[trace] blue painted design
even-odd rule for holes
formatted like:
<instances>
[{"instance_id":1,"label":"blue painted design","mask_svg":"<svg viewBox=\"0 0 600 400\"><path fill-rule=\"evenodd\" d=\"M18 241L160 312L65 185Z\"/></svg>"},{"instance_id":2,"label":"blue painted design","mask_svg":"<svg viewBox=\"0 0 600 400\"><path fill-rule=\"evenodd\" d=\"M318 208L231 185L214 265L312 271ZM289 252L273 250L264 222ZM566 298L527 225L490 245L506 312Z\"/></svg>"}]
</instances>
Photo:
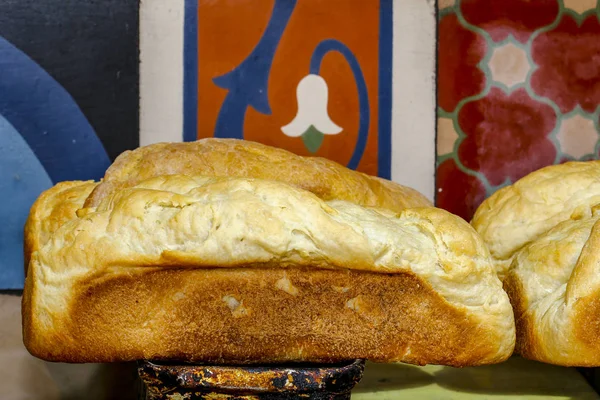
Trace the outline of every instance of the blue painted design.
<instances>
[{"instance_id":1,"label":"blue painted design","mask_svg":"<svg viewBox=\"0 0 600 400\"><path fill-rule=\"evenodd\" d=\"M243 129L246 110L250 106L260 113L267 115L272 114L268 99L268 79L276 49L296 5L296 0L275 0L272 14L265 31L257 45L246 59L238 66L227 74L212 79L216 85L228 91L217 118L214 136L221 138L225 137L243 139Z\"/></svg>"},{"instance_id":2,"label":"blue painted design","mask_svg":"<svg viewBox=\"0 0 600 400\"><path fill-rule=\"evenodd\" d=\"M183 89L184 93L183 106L184 117L183 124L183 141L195 141L197 138L197 119L198 107L197 108L198 75L198 0L185 0L184 29L184 85Z\"/></svg>"},{"instance_id":3,"label":"blue painted design","mask_svg":"<svg viewBox=\"0 0 600 400\"><path fill-rule=\"evenodd\" d=\"M243 129L245 114L248 106L252 106L258 111L269 116L271 112L268 97L268 77L275 51L295 6L297 0L276 0L268 26L259 43L252 53L234 70L214 80L217 85L229 90L220 111L215 132L215 137L230 137L243 138ZM378 176L391 179L391 133L393 30L393 0L380 0L378 112ZM197 75L198 71L197 46L197 0L186 0L185 26L184 129L184 141L197 140ZM357 166L365 150L370 116L363 113L369 112L368 97L362 96L366 100L364 109L361 105L360 126L366 126L360 136L348 167ZM359 92L362 74L359 67L360 77L353 70ZM311 71L320 69L311 65ZM321 65L316 61L313 53L313 63ZM338 42L341 47L345 47L342 43ZM366 94L366 83L363 88ZM348 49L349 54L354 57Z\"/></svg>"},{"instance_id":4,"label":"blue painted design","mask_svg":"<svg viewBox=\"0 0 600 400\"><path fill-rule=\"evenodd\" d=\"M392 137L392 100L393 30L393 0L380 0L379 50L378 114L378 175L386 179L391 179Z\"/></svg>"},{"instance_id":5,"label":"blue painted design","mask_svg":"<svg viewBox=\"0 0 600 400\"><path fill-rule=\"evenodd\" d=\"M101 143L85 117L71 96L45 71L26 55L0 36L0 113L19 132L36 155L53 182L68 180L100 179L111 162Z\"/></svg>"},{"instance_id":6,"label":"blue painted design","mask_svg":"<svg viewBox=\"0 0 600 400\"><path fill-rule=\"evenodd\" d=\"M102 177L110 161L100 141L85 117L71 96L45 71L26 55L0 36L0 192L11 200L0 212L0 289L18 289L23 287L23 227L31 206L41 192L59 181L98 179Z\"/></svg>"},{"instance_id":7,"label":"blue painted design","mask_svg":"<svg viewBox=\"0 0 600 400\"><path fill-rule=\"evenodd\" d=\"M9 122L0 115L0 191L9 201L0 210L0 273L0 289L19 289L23 287L24 276L23 271L23 228L31 206L39 194L52 186L52 181L35 155L22 137Z\"/></svg>"},{"instance_id":8,"label":"blue painted design","mask_svg":"<svg viewBox=\"0 0 600 400\"><path fill-rule=\"evenodd\" d=\"M331 51L336 51L342 55L348 63L353 73L357 87L359 102L359 128L357 142L352 156L347 166L349 168L356 169L364 153L366 146L369 131L370 115L369 100L366 82L359 64L354 55L348 47L338 40L328 39L319 43L313 52L310 63L310 74L319 74L321 64L325 55Z\"/></svg>"}]
</instances>

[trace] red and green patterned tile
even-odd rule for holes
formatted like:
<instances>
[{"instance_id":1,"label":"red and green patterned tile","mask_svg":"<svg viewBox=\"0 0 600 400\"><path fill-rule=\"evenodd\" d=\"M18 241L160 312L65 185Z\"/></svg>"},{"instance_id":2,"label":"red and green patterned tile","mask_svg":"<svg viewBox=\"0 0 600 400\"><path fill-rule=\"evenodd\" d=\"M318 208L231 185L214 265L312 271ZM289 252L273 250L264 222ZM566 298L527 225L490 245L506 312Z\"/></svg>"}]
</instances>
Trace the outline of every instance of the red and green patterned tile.
<instances>
[{"instance_id":1,"label":"red and green patterned tile","mask_svg":"<svg viewBox=\"0 0 600 400\"><path fill-rule=\"evenodd\" d=\"M469 220L480 203L495 191L544 166L572 160L587 160L600 158L600 2L593 0L439 0L439 58L436 204Z\"/></svg>"}]
</instances>

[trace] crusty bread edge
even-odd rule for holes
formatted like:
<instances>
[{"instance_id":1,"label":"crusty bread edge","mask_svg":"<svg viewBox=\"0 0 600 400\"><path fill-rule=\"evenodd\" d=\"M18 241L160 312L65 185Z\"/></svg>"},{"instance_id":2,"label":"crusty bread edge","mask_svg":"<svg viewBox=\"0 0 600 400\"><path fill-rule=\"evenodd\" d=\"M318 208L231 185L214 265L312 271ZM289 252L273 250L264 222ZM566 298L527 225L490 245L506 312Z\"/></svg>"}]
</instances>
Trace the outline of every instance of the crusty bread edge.
<instances>
[{"instance_id":1,"label":"crusty bread edge","mask_svg":"<svg viewBox=\"0 0 600 400\"><path fill-rule=\"evenodd\" d=\"M70 189L85 185L95 184L95 181L63 181L44 191L40 195L32 205L28 217L24 226L24 265L25 273L27 273L28 266L33 252L39 250L41 243L40 238L41 230L41 226L44 219L48 218L55 208L54 202L66 191ZM69 220L57 221L59 225L68 221Z\"/></svg>"},{"instance_id":2,"label":"crusty bread edge","mask_svg":"<svg viewBox=\"0 0 600 400\"><path fill-rule=\"evenodd\" d=\"M401 361L416 364L444 364L458 367L503 362L513 351L501 342L500 328L483 323L467 311L450 305L425 282L411 273L386 274L351 270L323 270L307 268L273 269L246 268L229 270L218 269L132 268L130 273L99 275L74 284L68 308L43 317L53 319L53 325L47 325L34 310L35 297L41 294L30 277L23 300L24 344L32 355L46 360L78 363L124 361L140 359L175 359L182 361L249 363L300 361L324 362L360 358L383 362ZM227 296L234 298L229 305Z\"/></svg>"},{"instance_id":3,"label":"crusty bread edge","mask_svg":"<svg viewBox=\"0 0 600 400\"><path fill-rule=\"evenodd\" d=\"M570 350L557 358L556 354L548 354L543 342L549 339L538 332L538 327L528 308L524 287L517 274L511 271L503 282L504 288L508 295L514 310L516 329L516 338L515 353L527 359L567 367L600 367L600 346L598 340L600 332L600 290L576 301L573 307L567 305L568 309L566 313L568 319L564 322L566 331L570 338L569 344ZM558 345L565 345L563 342Z\"/></svg>"},{"instance_id":4,"label":"crusty bread edge","mask_svg":"<svg viewBox=\"0 0 600 400\"><path fill-rule=\"evenodd\" d=\"M308 157L300 156L284 149L278 148L247 140L229 139L205 138L193 142L181 143L160 142L138 148L134 150L126 151L119 155L106 172L105 178L93 191L84 203L84 208L94 207L100 204L101 199L121 188L131 186L131 182L123 177L132 177L141 160L148 154L157 151L168 151L171 146L196 146L199 150L209 152L215 149L210 149L210 145L222 146L216 153L224 151L225 157L230 157L232 153L238 153L238 157L242 157L246 154L260 153L263 157L262 162L266 165L272 160L280 161L285 159L296 164L307 173L313 174L321 168L332 179L340 180L344 177L363 181L363 191L372 191L371 196L377 198L377 202L372 204L373 199L365 204L358 200L365 193L353 193L356 199L348 198L344 199L366 206L378 206L396 211L406 208L419 207L433 207L432 203L425 195L414 189L389 180L384 179L347 168L336 162L322 157ZM211 176L233 176L253 178L266 178L255 172L237 175L229 173L221 174L216 174L211 171L195 171L195 173ZM306 190L313 183L310 177L305 182L293 182L286 179L275 179ZM402 197L404 206L400 207L389 200L398 196ZM312 192L325 200L338 199L338 196L324 196L316 191ZM172 169L173 174L181 173L174 165ZM375 204L381 201L385 204Z\"/></svg>"}]
</instances>

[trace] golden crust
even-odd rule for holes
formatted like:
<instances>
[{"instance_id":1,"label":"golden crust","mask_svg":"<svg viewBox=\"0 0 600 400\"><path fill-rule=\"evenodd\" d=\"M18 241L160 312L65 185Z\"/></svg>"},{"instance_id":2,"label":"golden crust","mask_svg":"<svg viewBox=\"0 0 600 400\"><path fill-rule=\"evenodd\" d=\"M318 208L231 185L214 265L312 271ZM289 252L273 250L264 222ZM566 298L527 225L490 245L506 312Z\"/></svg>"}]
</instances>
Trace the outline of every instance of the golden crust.
<instances>
[{"instance_id":1,"label":"golden crust","mask_svg":"<svg viewBox=\"0 0 600 400\"><path fill-rule=\"evenodd\" d=\"M325 200L346 200L365 206L379 207L397 211L407 208L432 206L431 202L416 190L376 177L369 176L346 168L330 160L313 157L301 157L284 150L249 141L210 138L186 143L159 143L124 152L119 156L108 170L102 182L93 192L84 207L94 207L99 205L102 200L120 189L133 186L149 178L170 174L242 177L266 179L284 182L311 192Z\"/></svg>"},{"instance_id":2,"label":"golden crust","mask_svg":"<svg viewBox=\"0 0 600 400\"><path fill-rule=\"evenodd\" d=\"M512 264L504 284L514 310L517 330L517 340L516 351L526 358L544 362L566 366L600 366L600 276L600 256L597 250L600 245L600 215L593 214L586 217L572 219L562 222L515 254Z\"/></svg>"},{"instance_id":3,"label":"golden crust","mask_svg":"<svg viewBox=\"0 0 600 400\"><path fill-rule=\"evenodd\" d=\"M126 274L101 274L83 279L70 298L68 309L52 329L42 328L43 321L32 310L32 286L28 287L24 301L24 339L27 349L35 356L52 361L83 362L107 362L143 359L171 359L223 363L266 363L301 360L319 362L364 358L382 362L399 361L417 364L435 363L457 366L479 365L504 361L511 353L497 351L504 338L496 328L482 324L467 312L450 305L425 282L410 273L386 274L359 271L306 268L275 269L271 268L207 269L185 269L133 268Z\"/></svg>"},{"instance_id":4,"label":"golden crust","mask_svg":"<svg viewBox=\"0 0 600 400\"><path fill-rule=\"evenodd\" d=\"M92 181L67 181L62 182L43 192L34 203L31 208L30 213L26 222L24 232L24 238L25 268L26 270L32 253L40 248L58 228L68 221L76 218L76 211L81 208L85 200L90 194L97 184Z\"/></svg>"},{"instance_id":5,"label":"golden crust","mask_svg":"<svg viewBox=\"0 0 600 400\"><path fill-rule=\"evenodd\" d=\"M526 176L510 186L500 189L482 203L475 213L471 223L487 245L495 262L498 273L502 278L510 265L512 257L516 252L560 222L569 219L571 215L587 209L600 202L600 161L591 161L587 162L573 162L545 167Z\"/></svg>"}]
</instances>

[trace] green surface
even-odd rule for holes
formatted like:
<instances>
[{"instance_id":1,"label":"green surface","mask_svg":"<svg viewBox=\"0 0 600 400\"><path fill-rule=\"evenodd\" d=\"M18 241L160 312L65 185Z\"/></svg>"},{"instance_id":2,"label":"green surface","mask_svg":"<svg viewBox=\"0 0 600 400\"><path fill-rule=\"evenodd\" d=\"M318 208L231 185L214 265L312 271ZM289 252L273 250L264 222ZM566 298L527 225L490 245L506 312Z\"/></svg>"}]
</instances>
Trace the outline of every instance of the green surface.
<instances>
[{"instance_id":1,"label":"green surface","mask_svg":"<svg viewBox=\"0 0 600 400\"><path fill-rule=\"evenodd\" d=\"M367 363L363 378L353 391L352 400L384 399L495 399L504 398L537 399L547 398L554 399L600 399L599 395L588 384L580 373L576 369L553 366L513 357L509 361L497 365L459 369L447 367L433 366L419 367L402 364L381 364Z\"/></svg>"},{"instance_id":2,"label":"green surface","mask_svg":"<svg viewBox=\"0 0 600 400\"><path fill-rule=\"evenodd\" d=\"M322 144L324 138L324 134L317 130L312 124L302 136L302 138L306 148L312 153L316 153Z\"/></svg>"}]
</instances>

